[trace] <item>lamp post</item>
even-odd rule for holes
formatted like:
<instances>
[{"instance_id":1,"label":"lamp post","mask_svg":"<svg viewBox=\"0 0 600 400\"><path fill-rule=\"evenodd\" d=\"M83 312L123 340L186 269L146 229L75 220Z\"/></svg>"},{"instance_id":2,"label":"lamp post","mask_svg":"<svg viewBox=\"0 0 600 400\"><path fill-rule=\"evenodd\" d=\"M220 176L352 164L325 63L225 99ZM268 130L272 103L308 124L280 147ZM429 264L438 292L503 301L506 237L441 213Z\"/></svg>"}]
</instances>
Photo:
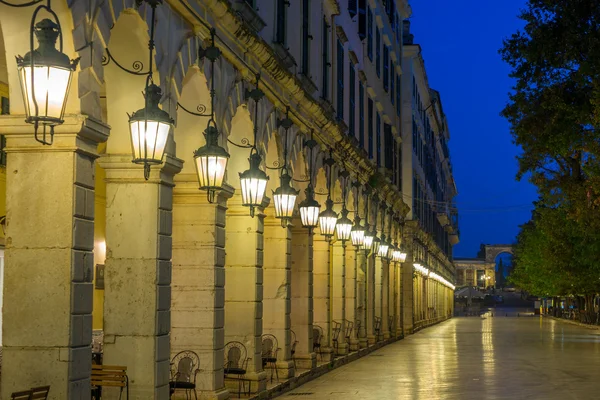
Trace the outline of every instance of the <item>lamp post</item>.
<instances>
[{"instance_id":1,"label":"lamp post","mask_svg":"<svg viewBox=\"0 0 600 400\"><path fill-rule=\"evenodd\" d=\"M353 223L348 217L349 212L346 207L346 201L347 185L349 176L349 172L345 171L340 172L339 176L341 180L342 194L342 204L341 217L337 220L336 225L336 232L338 240L341 240L345 247L345 242L351 238L351 231L353 227Z\"/></svg>"},{"instance_id":2,"label":"lamp post","mask_svg":"<svg viewBox=\"0 0 600 400\"><path fill-rule=\"evenodd\" d=\"M360 184L356 180L353 186L356 188L355 204L354 206L355 210L355 214L354 223L350 231L352 243L356 248L358 250L363 245L365 233L365 229L360 223L361 220L359 214L359 198Z\"/></svg>"}]
</instances>

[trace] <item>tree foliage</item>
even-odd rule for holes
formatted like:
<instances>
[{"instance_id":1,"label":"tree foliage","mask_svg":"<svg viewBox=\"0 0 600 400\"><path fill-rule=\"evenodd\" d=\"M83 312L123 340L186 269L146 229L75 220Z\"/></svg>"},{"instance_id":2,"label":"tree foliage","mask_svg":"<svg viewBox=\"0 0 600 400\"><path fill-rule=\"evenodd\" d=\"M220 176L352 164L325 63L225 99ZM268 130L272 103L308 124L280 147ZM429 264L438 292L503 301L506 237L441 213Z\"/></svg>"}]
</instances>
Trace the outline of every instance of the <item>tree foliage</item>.
<instances>
[{"instance_id":1,"label":"tree foliage","mask_svg":"<svg viewBox=\"0 0 600 400\"><path fill-rule=\"evenodd\" d=\"M590 294L599 291L600 275L599 257L600 245L600 157L600 3L596 0L530 0L519 16L525 23L524 28L505 40L500 55L512 68L511 76L516 82L502 115L509 121L514 142L524 150L518 158L519 164L518 179L529 176L539 190L540 198L531 221L523 226L519 236L515 257L515 267L510 279L516 284L538 295Z\"/></svg>"}]
</instances>

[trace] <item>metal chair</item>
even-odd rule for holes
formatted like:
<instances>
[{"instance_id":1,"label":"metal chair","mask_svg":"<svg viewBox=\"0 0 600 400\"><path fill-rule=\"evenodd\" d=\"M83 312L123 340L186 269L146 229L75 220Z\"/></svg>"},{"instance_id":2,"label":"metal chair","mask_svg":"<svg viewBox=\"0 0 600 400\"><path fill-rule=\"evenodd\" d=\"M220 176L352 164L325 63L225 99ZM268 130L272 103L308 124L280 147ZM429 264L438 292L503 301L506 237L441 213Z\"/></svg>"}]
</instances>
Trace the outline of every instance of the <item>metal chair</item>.
<instances>
[{"instance_id":1,"label":"metal chair","mask_svg":"<svg viewBox=\"0 0 600 400\"><path fill-rule=\"evenodd\" d=\"M381 334L381 318L375 316L374 319L374 332L376 337L376 341L377 341L381 340L379 338Z\"/></svg>"},{"instance_id":2,"label":"metal chair","mask_svg":"<svg viewBox=\"0 0 600 400\"><path fill-rule=\"evenodd\" d=\"M313 352L317 353L321 358L322 361L322 355L321 342L323 335L323 330L320 326L316 325L313 325Z\"/></svg>"},{"instance_id":3,"label":"metal chair","mask_svg":"<svg viewBox=\"0 0 600 400\"><path fill-rule=\"evenodd\" d=\"M292 360L294 364L294 368L295 370L297 369L296 364L295 354L296 352L296 347L298 343L298 342L296 339L296 335L294 331L292 330L290 330L291 336L291 354Z\"/></svg>"},{"instance_id":4,"label":"metal chair","mask_svg":"<svg viewBox=\"0 0 600 400\"><path fill-rule=\"evenodd\" d=\"M185 390L186 395L186 399L191 399L191 392L193 392L195 398L197 399L196 386L196 377L199 371L199 357L194 351L181 351L174 356L171 361L171 378L170 387L173 392L180 389Z\"/></svg>"},{"instance_id":5,"label":"metal chair","mask_svg":"<svg viewBox=\"0 0 600 400\"><path fill-rule=\"evenodd\" d=\"M263 368L268 367L271 371L271 382L273 382L273 370L279 383L277 364L277 355L279 348L277 339L274 335L270 334L264 334L262 337L262 364Z\"/></svg>"},{"instance_id":6,"label":"metal chair","mask_svg":"<svg viewBox=\"0 0 600 400\"><path fill-rule=\"evenodd\" d=\"M350 346L351 338L354 325L353 322L349 321L350 320L345 320L345 338L348 345Z\"/></svg>"},{"instance_id":7,"label":"metal chair","mask_svg":"<svg viewBox=\"0 0 600 400\"><path fill-rule=\"evenodd\" d=\"M339 336L341 331L342 325L342 323L338 321L333 320L332 323L333 323L332 334L332 343L335 349L335 354L338 355L339 353Z\"/></svg>"},{"instance_id":8,"label":"metal chair","mask_svg":"<svg viewBox=\"0 0 600 400\"><path fill-rule=\"evenodd\" d=\"M224 371L225 378L229 375L235 375L239 381L238 388L238 397L241 397L241 393L242 383L244 386L244 392L245 390L245 382L248 380L244 378L250 358L247 357L247 351L245 347L241 342L234 341L226 343L224 352L225 356ZM250 383L249 385L248 395L250 392Z\"/></svg>"}]
</instances>

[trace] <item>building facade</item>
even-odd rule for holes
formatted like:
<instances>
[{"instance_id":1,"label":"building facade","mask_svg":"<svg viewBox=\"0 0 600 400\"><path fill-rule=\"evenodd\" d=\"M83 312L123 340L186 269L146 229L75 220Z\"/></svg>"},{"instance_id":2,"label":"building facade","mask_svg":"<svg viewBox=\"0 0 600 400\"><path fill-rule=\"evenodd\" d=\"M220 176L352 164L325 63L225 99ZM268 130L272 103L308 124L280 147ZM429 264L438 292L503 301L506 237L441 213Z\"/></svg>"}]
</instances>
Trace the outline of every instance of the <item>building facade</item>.
<instances>
[{"instance_id":1,"label":"building facade","mask_svg":"<svg viewBox=\"0 0 600 400\"><path fill-rule=\"evenodd\" d=\"M414 263L450 281L454 281L455 269L453 262L452 247L459 242L458 215L454 199L457 194L448 144L450 137L449 127L442 105L440 93L430 87L420 46L414 42L414 36L410 31L410 22L406 19L403 23L402 92L402 141L398 159L402 166L402 172L400 185L404 199L409 202L410 209L406 217L406 230L413 237L405 239L412 242L410 257ZM414 316L415 324L427 324L431 320L447 313L432 305L440 303L430 299L436 295L435 289L430 288L431 280L427 278L425 273L414 281L414 293L420 293L420 297L413 300Z\"/></svg>"},{"instance_id":2,"label":"building facade","mask_svg":"<svg viewBox=\"0 0 600 400\"><path fill-rule=\"evenodd\" d=\"M412 64L412 48L403 37L403 21L411 14L405 0L54 0L51 6L61 24L63 53L80 60L68 91L63 122L55 127L51 146L34 140L34 126L25 122L26 111L14 58L29 51L31 8L0 5L0 91L4 115L0 116L0 134L6 139L6 167L2 168L0 213L5 216L1 396L45 383L52 384L51 399L89 399L92 334L101 342L103 364L127 366L131 399L168 399L171 359L182 350L199 354L196 391L200 398L224 399L237 395L237 382L224 374L232 360L231 344L239 344L246 360L244 377L255 394L267 390L267 373L262 361L262 338L265 333L277 338L276 368L281 379L363 348L372 348L452 316L453 272L451 247L458 239L452 208L422 207L430 201L449 204L455 192L449 156L443 145L450 138L438 93L428 89L423 69ZM296 204L310 200L313 192L323 211L328 203L338 216L348 212L355 225L367 226L378 246L353 246L351 241L322 235L328 231L323 225L309 230L297 209L289 219L279 219L272 201L286 171L298 193ZM175 125L165 137L165 156L147 167L131 161L136 142L126 112L140 109L148 113L150 102L139 93L157 99ZM230 154L224 182L213 195L199 189L198 149L208 144L202 134L208 125L218 128L218 144ZM438 157L432 164L413 155L412 128L407 131L406 116L423 114L418 125L429 119ZM240 177L248 171L248 158L268 177L267 191L250 210ZM436 104L422 113L413 100L410 83L415 75L425 79L419 88L424 104L437 96ZM398 259L378 250L390 244L406 255ZM153 82L161 91L160 96L149 96Z\"/></svg>"}]
</instances>

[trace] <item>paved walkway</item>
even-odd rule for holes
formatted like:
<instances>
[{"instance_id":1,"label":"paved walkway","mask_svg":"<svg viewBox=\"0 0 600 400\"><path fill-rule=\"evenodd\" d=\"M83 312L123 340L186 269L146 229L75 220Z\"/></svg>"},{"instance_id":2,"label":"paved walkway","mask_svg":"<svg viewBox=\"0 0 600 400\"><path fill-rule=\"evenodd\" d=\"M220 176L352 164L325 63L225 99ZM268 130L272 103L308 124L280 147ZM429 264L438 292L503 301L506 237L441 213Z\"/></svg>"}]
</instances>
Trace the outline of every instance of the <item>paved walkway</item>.
<instances>
[{"instance_id":1,"label":"paved walkway","mask_svg":"<svg viewBox=\"0 0 600 400\"><path fill-rule=\"evenodd\" d=\"M359 399L363 400L404 399L432 400L437 399L583 399L600 399L600 331L589 329L539 317L512 318L498 317L485 319L471 317L453 319L410 336L282 395L281 399L294 398L332 400Z\"/></svg>"}]
</instances>

